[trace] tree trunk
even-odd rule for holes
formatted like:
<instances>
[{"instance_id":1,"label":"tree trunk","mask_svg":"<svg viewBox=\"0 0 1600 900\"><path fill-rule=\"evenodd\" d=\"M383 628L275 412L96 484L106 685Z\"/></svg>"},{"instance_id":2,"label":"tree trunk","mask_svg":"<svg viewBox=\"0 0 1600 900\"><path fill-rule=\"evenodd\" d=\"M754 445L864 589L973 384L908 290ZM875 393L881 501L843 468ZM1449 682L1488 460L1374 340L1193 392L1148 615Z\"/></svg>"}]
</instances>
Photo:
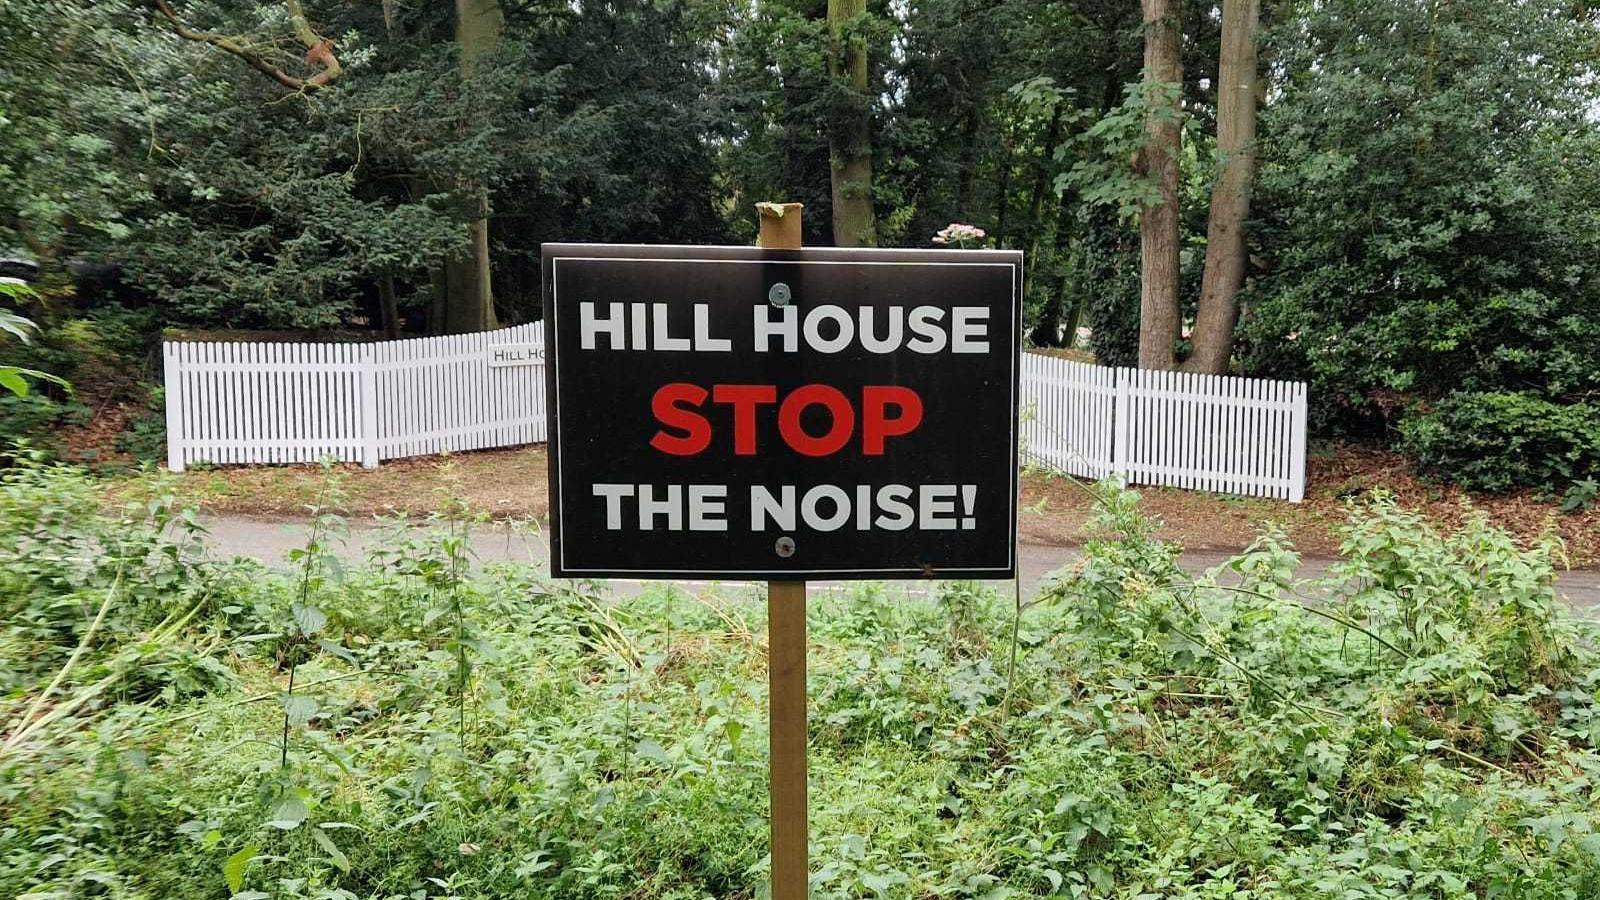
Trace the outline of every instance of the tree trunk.
<instances>
[{"instance_id":1,"label":"tree trunk","mask_svg":"<svg viewBox=\"0 0 1600 900\"><path fill-rule=\"evenodd\" d=\"M870 92L866 40L858 34L845 35L845 25L866 11L866 0L828 0L827 21L832 43L829 67L831 76L837 81L848 81L854 100L860 107L835 120L830 129L831 184L833 238L835 245L843 247L874 246L876 241L872 188L872 168L870 122Z\"/></svg>"},{"instance_id":2,"label":"tree trunk","mask_svg":"<svg viewBox=\"0 0 1600 900\"><path fill-rule=\"evenodd\" d=\"M1004 248L1008 230L1009 206L1012 176L1014 150L1011 126L1003 126L1003 135L999 161L999 178L996 214L993 237L997 248Z\"/></svg>"},{"instance_id":3,"label":"tree trunk","mask_svg":"<svg viewBox=\"0 0 1600 900\"><path fill-rule=\"evenodd\" d=\"M477 205L477 217L467 225L467 254L446 262L444 277L445 290L444 317L435 327L447 333L465 333L492 329L497 325L493 304L489 247L488 199L486 190L481 184L465 186ZM456 36L460 50L463 79L471 79L477 59L495 50L503 27L503 17L497 0L457 0Z\"/></svg>"},{"instance_id":4,"label":"tree trunk","mask_svg":"<svg viewBox=\"0 0 1600 900\"><path fill-rule=\"evenodd\" d=\"M977 217L970 215L976 181L978 154L978 136L981 124L979 111L976 105L971 105L965 118L961 134L961 160L958 175L955 215L970 223Z\"/></svg>"},{"instance_id":5,"label":"tree trunk","mask_svg":"<svg viewBox=\"0 0 1600 900\"><path fill-rule=\"evenodd\" d=\"M1238 293L1243 286L1248 260L1244 229L1249 214L1255 162L1257 83L1257 40L1260 0L1225 0L1223 6L1220 61L1218 76L1217 145L1220 167L1211 200L1205 268L1193 337L1193 353L1184 366L1184 370L1225 375L1229 367L1239 312Z\"/></svg>"},{"instance_id":6,"label":"tree trunk","mask_svg":"<svg viewBox=\"0 0 1600 900\"><path fill-rule=\"evenodd\" d=\"M1151 103L1146 120L1146 143L1142 153L1142 169L1155 177L1160 200L1144 206L1141 213L1141 291L1139 367L1153 369L1172 369L1175 365L1174 347L1180 335L1179 276L1179 202L1180 102L1163 88L1146 93ZM1145 88L1182 84L1181 0L1143 0L1145 39Z\"/></svg>"},{"instance_id":7,"label":"tree trunk","mask_svg":"<svg viewBox=\"0 0 1600 900\"><path fill-rule=\"evenodd\" d=\"M378 286L381 326L386 339L398 339L401 335L401 328L396 288L393 273L385 272L378 278Z\"/></svg>"},{"instance_id":8,"label":"tree trunk","mask_svg":"<svg viewBox=\"0 0 1600 900\"><path fill-rule=\"evenodd\" d=\"M1029 208L1028 231L1029 236L1027 256L1024 261L1031 271L1037 256L1039 242L1045 230L1043 219L1044 202L1054 169L1054 150L1059 139L1063 112L1066 102L1065 98L1057 100L1045 134L1042 153L1037 161Z\"/></svg>"},{"instance_id":9,"label":"tree trunk","mask_svg":"<svg viewBox=\"0 0 1600 900\"><path fill-rule=\"evenodd\" d=\"M1075 300L1069 309L1067 297L1071 281L1071 266L1064 260L1072 244L1073 232L1072 225L1076 210L1073 194L1069 191L1061 196L1058 208L1055 235L1055 256L1058 269L1055 292L1045 302L1033 339L1037 346L1072 346L1076 335L1079 303ZM1032 270L1035 278L1040 277L1036 265ZM1067 318L1067 329L1062 328L1064 314Z\"/></svg>"}]
</instances>

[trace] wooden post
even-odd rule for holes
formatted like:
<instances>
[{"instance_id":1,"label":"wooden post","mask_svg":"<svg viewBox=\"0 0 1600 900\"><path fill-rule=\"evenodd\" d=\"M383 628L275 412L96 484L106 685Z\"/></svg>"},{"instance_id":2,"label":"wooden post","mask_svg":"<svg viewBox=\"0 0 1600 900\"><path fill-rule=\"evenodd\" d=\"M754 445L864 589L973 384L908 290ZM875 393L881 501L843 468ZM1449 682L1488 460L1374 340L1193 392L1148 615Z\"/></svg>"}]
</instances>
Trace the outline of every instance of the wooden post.
<instances>
[{"instance_id":1,"label":"wooden post","mask_svg":"<svg viewBox=\"0 0 1600 900\"><path fill-rule=\"evenodd\" d=\"M761 203L756 205L760 215L759 246L766 249L797 250L803 247L802 216L803 205L798 203Z\"/></svg>"},{"instance_id":2,"label":"wooden post","mask_svg":"<svg viewBox=\"0 0 1600 900\"><path fill-rule=\"evenodd\" d=\"M805 581L770 581L768 585L769 726L770 761L769 778L772 900L805 900L808 896L808 842L806 664L807 634L806 611L807 593ZM765 203L757 205L760 216L759 246L768 249L801 249L801 203Z\"/></svg>"}]
</instances>

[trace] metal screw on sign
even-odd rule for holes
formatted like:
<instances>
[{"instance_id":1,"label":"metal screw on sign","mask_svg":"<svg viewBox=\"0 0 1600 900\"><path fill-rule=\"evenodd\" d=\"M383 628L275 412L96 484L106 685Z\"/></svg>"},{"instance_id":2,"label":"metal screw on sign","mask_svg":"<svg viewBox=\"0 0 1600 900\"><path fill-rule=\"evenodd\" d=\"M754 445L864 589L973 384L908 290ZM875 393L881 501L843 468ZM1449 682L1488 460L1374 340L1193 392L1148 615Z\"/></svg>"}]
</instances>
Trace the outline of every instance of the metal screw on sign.
<instances>
[{"instance_id":1,"label":"metal screw on sign","mask_svg":"<svg viewBox=\"0 0 1600 900\"><path fill-rule=\"evenodd\" d=\"M781 281L773 284L769 290L768 295L769 301L772 306L781 308L787 306L790 301L792 296L792 292L789 286Z\"/></svg>"},{"instance_id":2,"label":"metal screw on sign","mask_svg":"<svg viewBox=\"0 0 1600 900\"><path fill-rule=\"evenodd\" d=\"M792 537L784 536L777 539L775 543L775 551L778 556L785 559L792 557L796 551L796 544Z\"/></svg>"}]
</instances>

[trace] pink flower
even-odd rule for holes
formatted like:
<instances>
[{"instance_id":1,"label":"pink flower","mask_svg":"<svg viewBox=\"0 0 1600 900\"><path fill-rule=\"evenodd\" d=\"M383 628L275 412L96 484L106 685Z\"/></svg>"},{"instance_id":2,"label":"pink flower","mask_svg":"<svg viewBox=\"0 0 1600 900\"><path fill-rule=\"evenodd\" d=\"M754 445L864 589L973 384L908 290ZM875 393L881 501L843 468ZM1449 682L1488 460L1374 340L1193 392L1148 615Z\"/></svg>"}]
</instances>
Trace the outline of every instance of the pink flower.
<instances>
[{"instance_id":1,"label":"pink flower","mask_svg":"<svg viewBox=\"0 0 1600 900\"><path fill-rule=\"evenodd\" d=\"M979 241L986 237L986 231L980 227L958 223L952 223L938 232L932 239L934 243L943 244L955 243L964 246L966 241Z\"/></svg>"}]
</instances>

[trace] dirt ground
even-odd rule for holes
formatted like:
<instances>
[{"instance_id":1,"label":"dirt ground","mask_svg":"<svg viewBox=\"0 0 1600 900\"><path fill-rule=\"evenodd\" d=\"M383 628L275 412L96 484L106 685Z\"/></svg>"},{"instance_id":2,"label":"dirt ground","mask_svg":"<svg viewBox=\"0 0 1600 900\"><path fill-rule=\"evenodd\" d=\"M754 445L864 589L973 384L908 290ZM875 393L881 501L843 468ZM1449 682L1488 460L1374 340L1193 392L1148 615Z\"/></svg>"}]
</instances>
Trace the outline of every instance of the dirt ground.
<instances>
[{"instance_id":1,"label":"dirt ground","mask_svg":"<svg viewBox=\"0 0 1600 900\"><path fill-rule=\"evenodd\" d=\"M1233 551L1245 547L1269 522L1281 525L1304 553L1316 556L1334 555L1339 541L1334 529L1344 520L1346 503L1381 487L1395 493L1404 505L1418 509L1445 528L1459 523L1475 507L1526 542L1552 527L1564 540L1573 566L1600 566L1600 508L1566 516L1558 512L1556 501L1527 493L1470 499L1463 491L1422 481L1396 454L1340 444L1316 448L1308 461L1307 499L1303 504L1157 488L1141 488L1147 510L1163 522L1162 535L1196 551ZM456 497L475 510L496 518L546 517L548 506L545 449L536 446L390 461L374 471L348 465L336 467L347 513L358 516L400 513L423 516ZM327 483L316 466L264 466L192 470L175 477L177 495L211 512L287 517L303 515ZM1022 538L1035 543L1066 545L1080 542L1092 499L1087 491L1073 479L1030 473L1023 476Z\"/></svg>"}]
</instances>

